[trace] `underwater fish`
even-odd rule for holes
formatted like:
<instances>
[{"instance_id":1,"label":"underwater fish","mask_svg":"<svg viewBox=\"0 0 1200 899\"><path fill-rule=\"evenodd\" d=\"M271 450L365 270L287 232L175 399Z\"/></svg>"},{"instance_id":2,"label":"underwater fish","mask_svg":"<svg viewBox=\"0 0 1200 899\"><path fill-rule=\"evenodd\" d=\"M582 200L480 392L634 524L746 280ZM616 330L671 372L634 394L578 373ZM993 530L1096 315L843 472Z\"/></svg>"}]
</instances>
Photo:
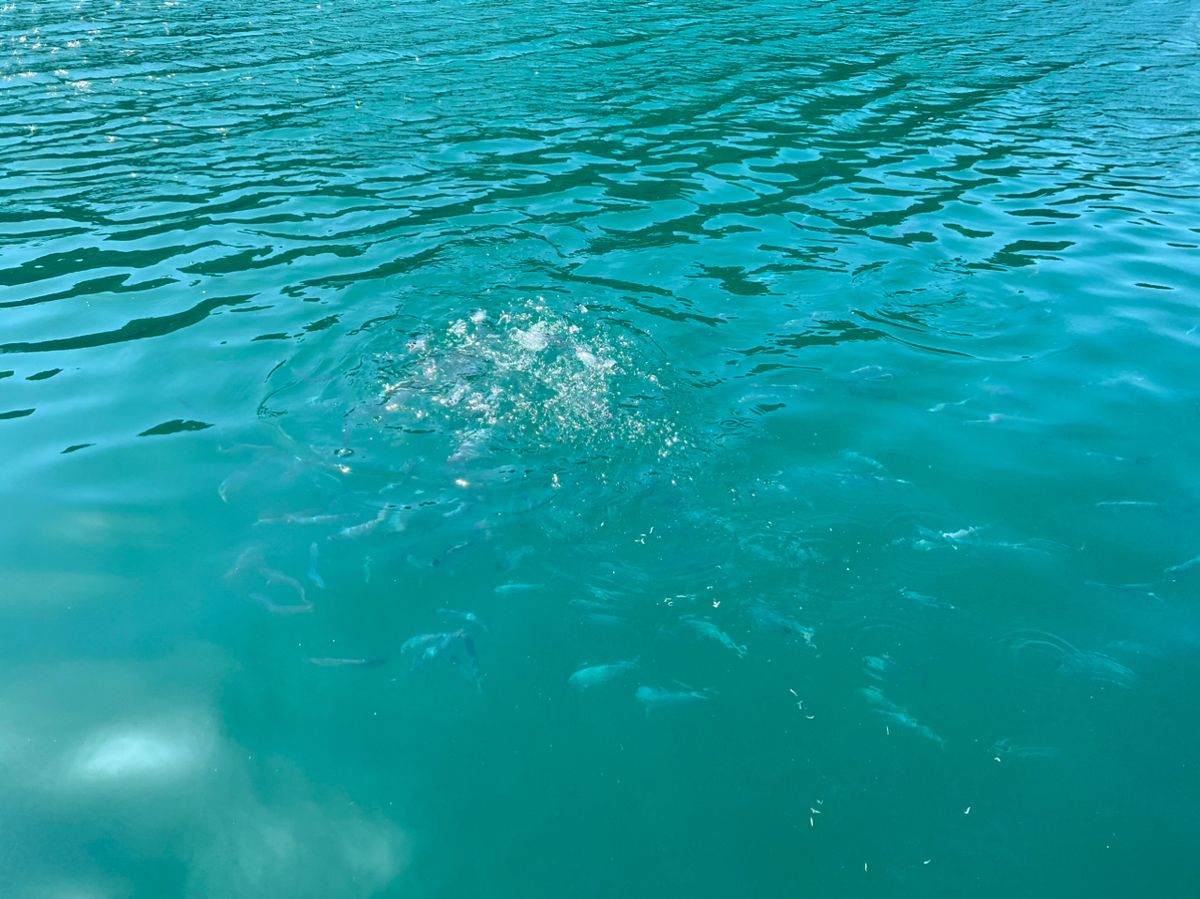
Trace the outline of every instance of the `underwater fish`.
<instances>
[{"instance_id":1,"label":"underwater fish","mask_svg":"<svg viewBox=\"0 0 1200 899\"><path fill-rule=\"evenodd\" d=\"M926 725L920 722L905 709L886 697L878 687L870 686L862 690L863 695L875 708L876 713L891 722L933 742L944 748L945 744L943 738Z\"/></svg>"},{"instance_id":2,"label":"underwater fish","mask_svg":"<svg viewBox=\"0 0 1200 899\"><path fill-rule=\"evenodd\" d=\"M868 675L877 680L881 679L894 667L894 663L890 656L886 653L880 656L868 656L864 657Z\"/></svg>"},{"instance_id":3,"label":"underwater fish","mask_svg":"<svg viewBox=\"0 0 1200 899\"><path fill-rule=\"evenodd\" d=\"M375 667L385 663L387 659L380 657L361 657L357 658L339 657L309 657L309 663L321 667Z\"/></svg>"},{"instance_id":4,"label":"underwater fish","mask_svg":"<svg viewBox=\"0 0 1200 899\"><path fill-rule=\"evenodd\" d=\"M710 621L687 616L681 619L681 623L699 637L716 642L737 654L739 658L744 657L747 653L747 648L737 643L726 633Z\"/></svg>"},{"instance_id":5,"label":"underwater fish","mask_svg":"<svg viewBox=\"0 0 1200 899\"><path fill-rule=\"evenodd\" d=\"M338 523L349 517L345 514L319 514L307 515L287 513L282 515L273 517L261 517L254 522L254 526L274 525L279 524L309 526Z\"/></svg>"},{"instance_id":6,"label":"underwater fish","mask_svg":"<svg viewBox=\"0 0 1200 899\"><path fill-rule=\"evenodd\" d=\"M231 491L239 489L245 484L249 483L255 478L255 471L249 467L234 472L221 481L217 489L218 495L222 502L228 504Z\"/></svg>"},{"instance_id":7,"label":"underwater fish","mask_svg":"<svg viewBox=\"0 0 1200 899\"><path fill-rule=\"evenodd\" d=\"M1102 653L1093 651L1078 651L1076 655L1068 656L1059 667L1058 673L1067 677L1075 677L1096 683L1105 683L1128 689L1134 687L1138 681L1138 675L1129 667Z\"/></svg>"},{"instance_id":8,"label":"underwater fish","mask_svg":"<svg viewBox=\"0 0 1200 899\"><path fill-rule=\"evenodd\" d=\"M1036 630L1019 630L1006 635L1000 640L1006 647L1014 665L1030 673L1052 673L1066 680L1099 685L1106 684L1127 689L1135 687L1139 676L1127 666L1100 652L1081 650L1062 638L1050 633Z\"/></svg>"},{"instance_id":9,"label":"underwater fish","mask_svg":"<svg viewBox=\"0 0 1200 899\"><path fill-rule=\"evenodd\" d=\"M464 669L473 681L477 689L482 693L482 676L479 668L478 659L473 638L466 630L461 629L453 632L420 634L408 639L401 647L401 654L412 655L414 668L427 664L440 657L445 658L453 665Z\"/></svg>"},{"instance_id":10,"label":"underwater fish","mask_svg":"<svg viewBox=\"0 0 1200 899\"><path fill-rule=\"evenodd\" d=\"M576 689L585 690L613 681L636 667L638 663L637 659L629 660L583 667L571 674L567 681L569 685Z\"/></svg>"},{"instance_id":11,"label":"underwater fish","mask_svg":"<svg viewBox=\"0 0 1200 899\"><path fill-rule=\"evenodd\" d=\"M1000 757L1018 759L1050 759L1060 757L1062 753L1057 747L1038 745L1024 745L1012 743L1007 737L993 743L989 749L999 761Z\"/></svg>"},{"instance_id":12,"label":"underwater fish","mask_svg":"<svg viewBox=\"0 0 1200 899\"><path fill-rule=\"evenodd\" d=\"M949 603L944 602L933 597L908 588L901 588L899 592L905 598L924 606L932 608L951 610L956 610L955 606Z\"/></svg>"},{"instance_id":13,"label":"underwater fish","mask_svg":"<svg viewBox=\"0 0 1200 899\"><path fill-rule=\"evenodd\" d=\"M795 619L760 601L754 601L747 606L747 613L754 628L761 631L782 633L786 635L801 638L808 646L816 648L813 642L814 630Z\"/></svg>"},{"instance_id":14,"label":"underwater fish","mask_svg":"<svg viewBox=\"0 0 1200 899\"><path fill-rule=\"evenodd\" d=\"M595 610L611 610L613 607L612 602L608 600L585 598L576 598L568 601L568 605L577 608L590 611Z\"/></svg>"},{"instance_id":15,"label":"underwater fish","mask_svg":"<svg viewBox=\"0 0 1200 899\"><path fill-rule=\"evenodd\" d=\"M231 580L244 572L254 570L263 564L265 559L263 549L260 545L254 544L244 549L223 576L227 580Z\"/></svg>"},{"instance_id":16,"label":"underwater fish","mask_svg":"<svg viewBox=\"0 0 1200 899\"><path fill-rule=\"evenodd\" d=\"M505 595L517 593L530 592L542 589L545 585L537 583L515 582L510 582L498 586L494 588L494 592L498 595Z\"/></svg>"},{"instance_id":17,"label":"underwater fish","mask_svg":"<svg viewBox=\"0 0 1200 899\"><path fill-rule=\"evenodd\" d=\"M863 696L875 707L875 711L881 718L885 718L895 724L910 730L917 735L946 748L946 741L927 725L921 723L909 713L906 708L899 706L885 695L879 687L864 687Z\"/></svg>"},{"instance_id":18,"label":"underwater fish","mask_svg":"<svg viewBox=\"0 0 1200 899\"><path fill-rule=\"evenodd\" d=\"M635 699L644 706L647 714L654 710L691 704L702 701L709 701L712 697L712 691L687 690L679 691L671 691L645 685L640 685L635 692Z\"/></svg>"},{"instance_id":19,"label":"underwater fish","mask_svg":"<svg viewBox=\"0 0 1200 899\"><path fill-rule=\"evenodd\" d=\"M267 583L287 586L295 590L298 594L302 603L307 603L307 595L304 587L299 581L276 569L267 566L263 549L260 545L251 545L244 550L223 577L227 580L232 580L247 572L258 574L264 578Z\"/></svg>"},{"instance_id":20,"label":"underwater fish","mask_svg":"<svg viewBox=\"0 0 1200 899\"><path fill-rule=\"evenodd\" d=\"M476 626L488 633L488 629L476 613L454 609L444 608L440 608L436 611L441 618L451 621L459 621Z\"/></svg>"},{"instance_id":21,"label":"underwater fish","mask_svg":"<svg viewBox=\"0 0 1200 899\"><path fill-rule=\"evenodd\" d=\"M291 587L296 590L302 603L308 602L305 588L298 580L278 570L266 566L262 566L257 570L266 580L270 584L277 584Z\"/></svg>"},{"instance_id":22,"label":"underwater fish","mask_svg":"<svg viewBox=\"0 0 1200 899\"><path fill-rule=\"evenodd\" d=\"M432 565L435 567L439 566L447 559L456 553L460 552L468 548L472 545L471 541L465 541L451 546L444 550L432 559Z\"/></svg>"},{"instance_id":23,"label":"underwater fish","mask_svg":"<svg viewBox=\"0 0 1200 899\"><path fill-rule=\"evenodd\" d=\"M432 659L442 652L450 643L454 637L454 633L431 633L415 635L404 642L400 650L402 654L416 653L418 660Z\"/></svg>"},{"instance_id":24,"label":"underwater fish","mask_svg":"<svg viewBox=\"0 0 1200 899\"><path fill-rule=\"evenodd\" d=\"M314 608L313 602L308 601L292 604L277 604L261 593L251 593L250 598L262 605L269 612L276 615L291 615L311 612Z\"/></svg>"},{"instance_id":25,"label":"underwater fish","mask_svg":"<svg viewBox=\"0 0 1200 899\"><path fill-rule=\"evenodd\" d=\"M1200 554L1186 561L1166 568L1164 572L1171 573L1182 572L1187 571L1200 565Z\"/></svg>"},{"instance_id":26,"label":"underwater fish","mask_svg":"<svg viewBox=\"0 0 1200 899\"><path fill-rule=\"evenodd\" d=\"M390 507L386 506L380 509L376 517L360 524L349 526L341 530L336 534L329 538L333 540L342 540L359 538L370 533L386 520L390 512Z\"/></svg>"},{"instance_id":27,"label":"underwater fish","mask_svg":"<svg viewBox=\"0 0 1200 899\"><path fill-rule=\"evenodd\" d=\"M888 473L887 468L880 462L860 452L847 449L843 449L839 454L844 460L860 463L866 467L882 473Z\"/></svg>"},{"instance_id":28,"label":"underwater fish","mask_svg":"<svg viewBox=\"0 0 1200 899\"><path fill-rule=\"evenodd\" d=\"M308 579L316 586L321 589L326 589L326 584L317 567L319 560L319 547L318 543L314 542L310 544L310 563L307 575Z\"/></svg>"}]
</instances>

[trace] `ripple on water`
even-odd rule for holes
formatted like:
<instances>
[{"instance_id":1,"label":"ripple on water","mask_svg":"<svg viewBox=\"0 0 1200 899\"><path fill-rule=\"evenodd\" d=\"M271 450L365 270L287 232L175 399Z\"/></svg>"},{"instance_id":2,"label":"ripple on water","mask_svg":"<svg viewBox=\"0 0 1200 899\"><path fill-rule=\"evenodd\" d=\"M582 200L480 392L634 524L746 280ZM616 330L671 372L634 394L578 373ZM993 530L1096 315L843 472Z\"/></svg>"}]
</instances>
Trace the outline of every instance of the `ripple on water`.
<instances>
[{"instance_id":1,"label":"ripple on water","mask_svg":"<svg viewBox=\"0 0 1200 899\"><path fill-rule=\"evenodd\" d=\"M0 3L0 432L9 480L27 492L0 517L5 652L0 702L3 795L30 798L3 823L48 870L86 855L119 882L95 893L322 896L613 893L613 876L693 895L792 895L797 871L816 894L841 895L902 869L938 895L966 870L991 896L1038 875L1052 892L1112 891L1178 893L1163 877L1195 844L1185 816L1153 806L1187 759L1186 723L1140 697L1188 698L1198 629L1188 616L1195 585L1195 277L1200 221L1195 120L1197 15L1184 0L846 0L836 3L390 3L202 2ZM989 800L1015 760L1048 756L1084 735L1123 757L1112 775L1071 762L1056 781ZM177 660L149 670L132 659L202 632L231 668L218 690L171 689L211 677ZM130 657L129 680L89 668L61 681L20 658ZM637 660L636 673L563 704L572 670ZM111 839L119 793L163 823ZM95 815L57 815L41 782L95 797ZM414 678L399 648L423 633L440 661ZM734 820L742 837L696 842L694 824ZM135 528L110 515L133 495L148 503ZM93 528L72 512L83 492L101 513ZM1087 717L1102 692L1127 715ZM685 713L642 718L640 697ZM1142 629L1098 634L1095 623L1126 620ZM405 877L410 814L416 853L413 879Z\"/></svg>"}]
</instances>

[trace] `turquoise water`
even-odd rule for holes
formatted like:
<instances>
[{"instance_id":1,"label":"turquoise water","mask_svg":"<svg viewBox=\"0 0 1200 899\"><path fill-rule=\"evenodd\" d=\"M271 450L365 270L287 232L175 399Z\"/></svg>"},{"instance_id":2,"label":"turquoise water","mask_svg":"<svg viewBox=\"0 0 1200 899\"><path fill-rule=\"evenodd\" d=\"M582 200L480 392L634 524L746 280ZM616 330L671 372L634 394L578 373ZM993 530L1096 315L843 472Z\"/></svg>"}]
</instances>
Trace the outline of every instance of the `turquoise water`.
<instances>
[{"instance_id":1,"label":"turquoise water","mask_svg":"<svg viewBox=\"0 0 1200 899\"><path fill-rule=\"evenodd\" d=\"M1200 8L1185 0L710 2L11 2L0 6L0 804L0 893L18 897L394 897L1193 896L1199 869L1196 685L1200 670L1200 303Z\"/></svg>"}]
</instances>

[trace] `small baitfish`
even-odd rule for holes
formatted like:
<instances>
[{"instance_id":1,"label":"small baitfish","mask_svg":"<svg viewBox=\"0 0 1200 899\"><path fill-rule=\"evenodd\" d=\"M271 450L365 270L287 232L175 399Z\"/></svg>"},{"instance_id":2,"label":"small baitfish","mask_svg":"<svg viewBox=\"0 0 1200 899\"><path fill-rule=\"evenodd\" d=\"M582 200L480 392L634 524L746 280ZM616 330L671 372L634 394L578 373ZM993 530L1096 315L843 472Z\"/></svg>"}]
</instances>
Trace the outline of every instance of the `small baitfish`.
<instances>
[{"instance_id":1,"label":"small baitfish","mask_svg":"<svg viewBox=\"0 0 1200 899\"><path fill-rule=\"evenodd\" d=\"M452 665L463 668L482 694L482 676L479 668L477 655L473 637L465 630L461 629L454 632L421 634L413 637L401 645L401 654L414 656L413 667L420 667L440 657L446 658Z\"/></svg>"},{"instance_id":2,"label":"small baitfish","mask_svg":"<svg viewBox=\"0 0 1200 899\"><path fill-rule=\"evenodd\" d=\"M611 682L637 667L638 659L583 667L571 674L567 683L572 687L579 690L585 690Z\"/></svg>"},{"instance_id":3,"label":"small baitfish","mask_svg":"<svg viewBox=\"0 0 1200 899\"><path fill-rule=\"evenodd\" d=\"M635 697L644 707L647 714L656 709L692 704L697 702L710 700L713 695L711 691L686 690L682 691L673 691L642 685L635 690Z\"/></svg>"},{"instance_id":4,"label":"small baitfish","mask_svg":"<svg viewBox=\"0 0 1200 899\"><path fill-rule=\"evenodd\" d=\"M745 657L747 650L745 646L738 644L726 633L710 621L689 616L681 619L683 625L699 637L716 642L735 653L740 657Z\"/></svg>"}]
</instances>

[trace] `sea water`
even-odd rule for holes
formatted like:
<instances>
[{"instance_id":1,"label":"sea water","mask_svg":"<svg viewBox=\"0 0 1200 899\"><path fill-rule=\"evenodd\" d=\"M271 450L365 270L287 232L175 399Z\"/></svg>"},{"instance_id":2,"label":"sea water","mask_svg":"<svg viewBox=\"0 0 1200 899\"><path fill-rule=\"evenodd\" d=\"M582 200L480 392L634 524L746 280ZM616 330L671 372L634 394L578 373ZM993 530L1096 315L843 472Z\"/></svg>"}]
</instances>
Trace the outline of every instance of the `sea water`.
<instances>
[{"instance_id":1,"label":"sea water","mask_svg":"<svg viewBox=\"0 0 1200 899\"><path fill-rule=\"evenodd\" d=\"M1197 884L1200 597L1200 10L1186 0L852 0L527 3L522 0L123 0L3 2L0 31L0 893L17 897L396 897L1193 896Z\"/></svg>"}]
</instances>

